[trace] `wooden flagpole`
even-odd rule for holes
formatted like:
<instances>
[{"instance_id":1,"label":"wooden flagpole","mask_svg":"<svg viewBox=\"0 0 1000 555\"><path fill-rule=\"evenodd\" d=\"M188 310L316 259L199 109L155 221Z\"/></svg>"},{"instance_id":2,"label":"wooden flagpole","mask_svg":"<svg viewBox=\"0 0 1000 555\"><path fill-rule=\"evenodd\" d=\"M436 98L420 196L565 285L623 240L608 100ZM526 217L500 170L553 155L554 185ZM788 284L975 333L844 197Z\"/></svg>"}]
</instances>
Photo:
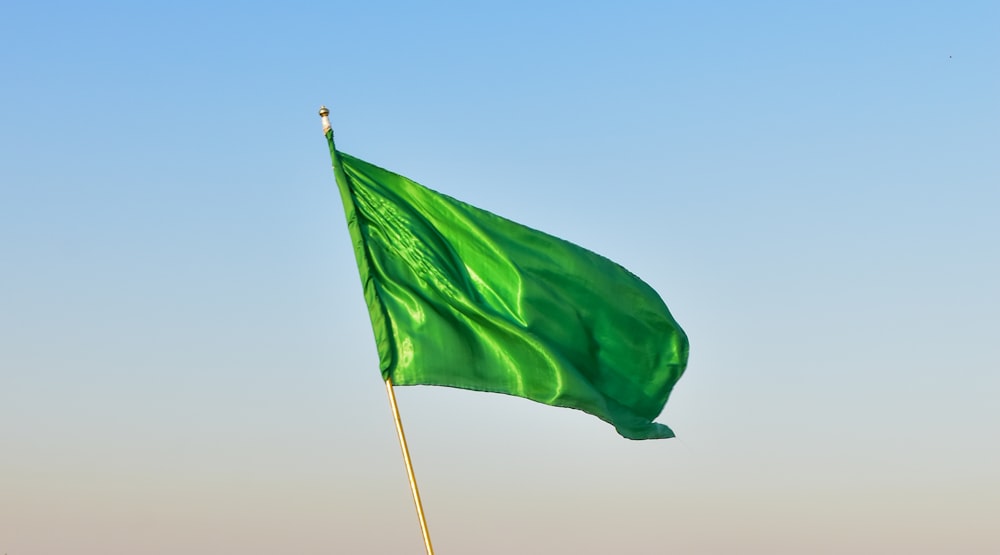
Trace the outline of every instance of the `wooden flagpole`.
<instances>
[{"instance_id":1,"label":"wooden flagpole","mask_svg":"<svg viewBox=\"0 0 1000 555\"><path fill-rule=\"evenodd\" d=\"M433 555L433 550L415 476L412 466L392 383L391 378L386 378L385 383L388 396L405 465L409 482L419 521L427 555ZM324 134L332 130L329 118L329 110L323 105L319 111L322 122ZM336 152L331 138L330 146L333 159L336 162ZM341 184L338 178L338 187L346 186L346 184ZM340 169L334 168L335 174Z\"/></svg>"},{"instance_id":2,"label":"wooden flagpole","mask_svg":"<svg viewBox=\"0 0 1000 555\"><path fill-rule=\"evenodd\" d=\"M399 441L411 489L412 496L414 501L426 549L427 555L433 555L433 549L420 497L418 488L409 453L395 396L391 378L387 378L385 381L387 392L393 415Z\"/></svg>"}]
</instances>

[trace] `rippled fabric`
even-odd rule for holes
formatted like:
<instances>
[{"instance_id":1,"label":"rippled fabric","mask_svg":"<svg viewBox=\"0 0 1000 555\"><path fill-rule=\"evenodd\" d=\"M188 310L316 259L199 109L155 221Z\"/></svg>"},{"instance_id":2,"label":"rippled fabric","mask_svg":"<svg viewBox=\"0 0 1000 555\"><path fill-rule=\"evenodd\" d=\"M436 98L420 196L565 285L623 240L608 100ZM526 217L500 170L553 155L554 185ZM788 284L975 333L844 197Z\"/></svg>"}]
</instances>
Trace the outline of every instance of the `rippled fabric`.
<instances>
[{"instance_id":1,"label":"rippled fabric","mask_svg":"<svg viewBox=\"0 0 1000 555\"><path fill-rule=\"evenodd\" d=\"M327 136L376 339L382 374L396 385L435 385L515 395L550 405L580 409L612 424L622 436L632 439L669 438L675 434L666 426L655 422L686 365L689 341L656 292L621 266L576 245L510 221L424 187L413 181L336 150L331 131Z\"/></svg>"}]
</instances>

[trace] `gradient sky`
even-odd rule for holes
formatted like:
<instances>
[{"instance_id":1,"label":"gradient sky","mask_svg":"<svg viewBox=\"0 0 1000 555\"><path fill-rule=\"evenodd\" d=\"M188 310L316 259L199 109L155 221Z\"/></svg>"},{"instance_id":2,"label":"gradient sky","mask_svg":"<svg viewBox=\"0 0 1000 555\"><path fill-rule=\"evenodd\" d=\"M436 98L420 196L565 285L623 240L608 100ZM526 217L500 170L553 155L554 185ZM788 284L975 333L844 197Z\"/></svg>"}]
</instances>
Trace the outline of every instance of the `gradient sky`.
<instances>
[{"instance_id":1,"label":"gradient sky","mask_svg":"<svg viewBox=\"0 0 1000 555\"><path fill-rule=\"evenodd\" d=\"M509 397L425 386L397 390L438 554L989 554L1000 552L1000 74L1000 5L996 2L322 2L174 2L19 2L4 7L0 32L0 553L15 555L423 553L356 269L316 110L328 104L340 148L450 195L590 248L622 263L658 290L691 338L691 363L660 420L676 430L678 439L632 443L592 416Z\"/></svg>"}]
</instances>

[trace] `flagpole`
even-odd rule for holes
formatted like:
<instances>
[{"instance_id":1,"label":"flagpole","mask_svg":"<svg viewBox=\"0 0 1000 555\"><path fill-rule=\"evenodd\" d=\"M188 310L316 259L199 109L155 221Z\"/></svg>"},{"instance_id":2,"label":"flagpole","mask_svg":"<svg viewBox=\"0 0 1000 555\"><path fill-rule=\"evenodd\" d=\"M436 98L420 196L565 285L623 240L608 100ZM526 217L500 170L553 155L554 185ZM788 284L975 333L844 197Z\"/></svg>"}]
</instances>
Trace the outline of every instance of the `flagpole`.
<instances>
[{"instance_id":1,"label":"flagpole","mask_svg":"<svg viewBox=\"0 0 1000 555\"><path fill-rule=\"evenodd\" d=\"M386 378L385 383L388 396L405 465L411 490L417 513L426 550L427 555L433 555L433 550L418 488L409 453L395 396L391 378Z\"/></svg>"},{"instance_id":2,"label":"flagpole","mask_svg":"<svg viewBox=\"0 0 1000 555\"><path fill-rule=\"evenodd\" d=\"M433 550L414 472L412 466L391 379L386 377L385 384L406 469L412 495L414 501L427 555L433 555ZM347 195L345 187L346 177L342 173L333 141L332 127L329 118L329 110L323 105L319 111L322 122L323 130L328 139L331 155L334 165L334 172L342 195ZM351 206L349 196L344 196L345 210ZM359 259L359 265L361 264L363 259ZM354 232L349 223L349 228ZM352 218L348 217L349 222Z\"/></svg>"}]
</instances>

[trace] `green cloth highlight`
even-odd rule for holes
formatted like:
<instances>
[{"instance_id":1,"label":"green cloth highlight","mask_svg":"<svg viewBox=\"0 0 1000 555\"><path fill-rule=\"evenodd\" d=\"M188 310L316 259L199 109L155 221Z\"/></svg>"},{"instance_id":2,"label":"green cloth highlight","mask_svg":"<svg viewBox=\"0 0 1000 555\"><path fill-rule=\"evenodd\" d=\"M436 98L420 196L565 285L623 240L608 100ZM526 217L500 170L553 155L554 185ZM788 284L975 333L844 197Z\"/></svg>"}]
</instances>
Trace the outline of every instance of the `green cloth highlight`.
<instances>
[{"instance_id":1,"label":"green cloth highlight","mask_svg":"<svg viewBox=\"0 0 1000 555\"><path fill-rule=\"evenodd\" d=\"M550 405L579 409L608 422L626 439L674 438L671 428L653 421L662 410L688 359L688 339L656 292L623 267L582 247L505 219L419 185L413 181L336 150L331 131L326 132L375 336L383 379L391 377L395 385L435 385L514 395Z\"/></svg>"}]
</instances>

